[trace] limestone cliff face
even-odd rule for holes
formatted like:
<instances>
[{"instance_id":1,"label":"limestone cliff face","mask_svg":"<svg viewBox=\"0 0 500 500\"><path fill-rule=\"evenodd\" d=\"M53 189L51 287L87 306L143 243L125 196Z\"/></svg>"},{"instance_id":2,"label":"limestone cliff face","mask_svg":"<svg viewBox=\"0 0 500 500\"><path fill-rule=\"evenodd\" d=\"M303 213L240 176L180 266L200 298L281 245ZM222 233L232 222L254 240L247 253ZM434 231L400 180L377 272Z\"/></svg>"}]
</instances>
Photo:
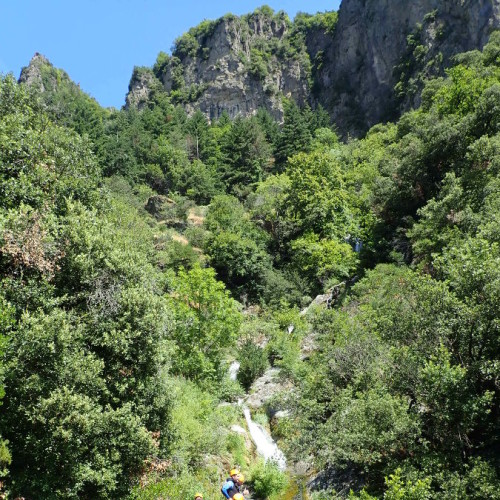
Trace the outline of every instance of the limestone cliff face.
<instances>
[{"instance_id":1,"label":"limestone cliff face","mask_svg":"<svg viewBox=\"0 0 500 500\"><path fill-rule=\"evenodd\" d=\"M164 60L155 65L154 72L174 101L184 104L189 113L199 109L211 119L218 118L225 111L233 118L238 115L252 115L260 108L267 108L278 120L282 115L282 96L289 97L303 104L310 98L309 79L310 74L309 59L303 46L296 50L291 47L289 39L291 24L286 14L260 10L247 16L238 17L230 15L213 22L206 21L176 41L172 57L165 56ZM141 82L136 81L130 92L135 95L139 93L136 88L142 87L141 93L145 92ZM136 98L129 95L126 102L132 102Z\"/></svg>"},{"instance_id":2,"label":"limestone cliff face","mask_svg":"<svg viewBox=\"0 0 500 500\"><path fill-rule=\"evenodd\" d=\"M319 102L330 112L342 135L360 135L376 123L397 118L400 113L419 103L424 77L442 74L455 54L483 47L493 29L500 27L500 0L342 0L336 27L326 30L319 24L312 23L305 28L291 22L283 12L275 13L264 7L247 16L238 17L230 15L213 22L205 21L176 41L172 56L162 55L149 73L139 73L132 78L126 105L141 107L147 100L153 85L161 85L174 102L183 104L190 114L198 109L212 119L217 118L225 111L233 118L238 115L250 115L265 107L277 120L282 118L282 97L289 97L301 104L308 103L314 107Z\"/></svg>"},{"instance_id":3,"label":"limestone cliff face","mask_svg":"<svg viewBox=\"0 0 500 500\"><path fill-rule=\"evenodd\" d=\"M46 90L47 82L52 89L56 84L56 77L52 78L48 83L47 80L45 68L48 67L52 68L53 67L49 60L37 51L32 58L28 66L22 68L19 79L19 83L23 83L29 86L39 88L42 92Z\"/></svg>"},{"instance_id":4,"label":"limestone cliff face","mask_svg":"<svg viewBox=\"0 0 500 500\"><path fill-rule=\"evenodd\" d=\"M317 99L330 110L341 131L356 134L374 124L397 116L398 112L414 103L418 103L418 84L414 75L419 71L431 71L438 73L448 66L452 57L458 53L484 47L492 30L500 26L500 0L343 0L340 8L338 21L334 35L320 47L324 51L322 65L316 76ZM401 93L409 94L411 98L398 101L394 88L398 83Z\"/></svg>"},{"instance_id":5,"label":"limestone cliff face","mask_svg":"<svg viewBox=\"0 0 500 500\"><path fill-rule=\"evenodd\" d=\"M153 72L148 68L135 67L130 81L126 101L125 108L135 107L140 110L146 105L150 97L151 92L157 83Z\"/></svg>"}]
</instances>

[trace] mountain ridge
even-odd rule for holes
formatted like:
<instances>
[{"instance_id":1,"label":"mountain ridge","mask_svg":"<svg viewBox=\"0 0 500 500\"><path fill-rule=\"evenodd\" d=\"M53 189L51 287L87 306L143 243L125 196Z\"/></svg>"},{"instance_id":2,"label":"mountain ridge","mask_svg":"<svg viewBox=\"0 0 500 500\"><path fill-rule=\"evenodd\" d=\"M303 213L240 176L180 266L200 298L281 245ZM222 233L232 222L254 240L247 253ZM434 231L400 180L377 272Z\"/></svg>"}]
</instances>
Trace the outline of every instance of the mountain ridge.
<instances>
[{"instance_id":1,"label":"mountain ridge","mask_svg":"<svg viewBox=\"0 0 500 500\"><path fill-rule=\"evenodd\" d=\"M301 106L324 106L342 136L360 136L377 123L395 120L404 112L420 104L420 96L425 78L442 75L457 54L482 48L492 31L500 27L500 0L456 1L420 0L405 7L399 0L343 0L338 13L298 14L292 23L284 11L275 12L267 6L241 17L229 14L214 21L204 21L175 40L171 56L161 51L153 67L134 67L124 107L142 109L156 92L164 92L174 104L181 104L191 116L198 109L212 121L226 112L231 118L254 115L262 107L278 120L283 120L283 99L291 99ZM40 68L51 63L38 53L20 75L20 82L47 87L47 75L43 76ZM57 84L51 74L49 89ZM63 78L70 80L66 73L62 71Z\"/></svg>"}]
</instances>

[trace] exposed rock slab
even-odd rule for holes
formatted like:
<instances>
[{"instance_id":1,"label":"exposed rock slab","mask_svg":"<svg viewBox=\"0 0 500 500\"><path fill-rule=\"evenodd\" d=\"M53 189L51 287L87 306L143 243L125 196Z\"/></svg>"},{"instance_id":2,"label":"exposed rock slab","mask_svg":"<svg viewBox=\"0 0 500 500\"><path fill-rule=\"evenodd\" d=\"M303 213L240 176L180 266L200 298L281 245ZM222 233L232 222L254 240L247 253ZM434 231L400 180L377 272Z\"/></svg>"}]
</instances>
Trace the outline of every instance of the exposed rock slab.
<instances>
[{"instance_id":1,"label":"exposed rock slab","mask_svg":"<svg viewBox=\"0 0 500 500\"><path fill-rule=\"evenodd\" d=\"M372 125L398 116L400 109L394 90L399 77L396 68L408 54L407 36L421 30L419 43L423 44L425 54L422 65L439 55L440 62L435 71L440 72L449 65L452 57L461 52L482 48L488 40L491 31L500 26L500 0L417 0L413 1L393 0L343 0L339 12L339 18L334 35L330 40L320 33L307 39L315 49L324 51L322 66L317 75L318 97L325 107L330 110L341 131L357 135ZM413 104L407 101L406 106Z\"/></svg>"},{"instance_id":2,"label":"exposed rock slab","mask_svg":"<svg viewBox=\"0 0 500 500\"><path fill-rule=\"evenodd\" d=\"M269 368L264 374L264 375L257 379L251 387L250 394L246 400L246 405L252 409L258 409L262 408L279 392L286 390L290 390L292 386L290 382L286 382L280 379L279 375L281 371L277 368ZM270 413L274 415L277 412L270 408Z\"/></svg>"}]
</instances>

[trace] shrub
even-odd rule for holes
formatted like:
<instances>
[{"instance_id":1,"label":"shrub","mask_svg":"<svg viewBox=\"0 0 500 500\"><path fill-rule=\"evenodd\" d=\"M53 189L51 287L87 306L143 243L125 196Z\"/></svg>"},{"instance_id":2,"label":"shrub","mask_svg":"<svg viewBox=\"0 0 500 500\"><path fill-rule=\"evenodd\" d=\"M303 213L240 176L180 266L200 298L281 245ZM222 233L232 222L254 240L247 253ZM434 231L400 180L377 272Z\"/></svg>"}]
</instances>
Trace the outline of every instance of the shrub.
<instances>
[{"instance_id":1,"label":"shrub","mask_svg":"<svg viewBox=\"0 0 500 500\"><path fill-rule=\"evenodd\" d=\"M258 498L266 499L284 492L288 485L288 480L286 475L280 471L275 463L271 462L264 463L262 460L251 470L251 480L255 492Z\"/></svg>"},{"instance_id":2,"label":"shrub","mask_svg":"<svg viewBox=\"0 0 500 500\"><path fill-rule=\"evenodd\" d=\"M267 358L264 350L249 339L241 347L239 356L240 364L240 368L238 374L238 380L247 391L255 379L263 374L267 367Z\"/></svg>"}]
</instances>

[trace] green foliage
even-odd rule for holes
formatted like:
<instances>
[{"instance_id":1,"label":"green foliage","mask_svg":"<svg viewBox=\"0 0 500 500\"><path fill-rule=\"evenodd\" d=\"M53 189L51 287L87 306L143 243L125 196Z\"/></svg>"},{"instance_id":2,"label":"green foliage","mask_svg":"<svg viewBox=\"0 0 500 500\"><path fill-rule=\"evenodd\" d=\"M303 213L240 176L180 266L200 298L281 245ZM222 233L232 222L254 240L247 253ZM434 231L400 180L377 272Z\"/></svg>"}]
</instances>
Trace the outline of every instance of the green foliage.
<instances>
[{"instance_id":1,"label":"green foliage","mask_svg":"<svg viewBox=\"0 0 500 500\"><path fill-rule=\"evenodd\" d=\"M241 295L246 293L252 300L260 296L262 292L262 280L267 270L271 268L270 256L252 239L247 238L239 233L232 233L221 230L217 235L208 237L205 246L206 251L210 258L210 262L217 271L219 276L235 294Z\"/></svg>"},{"instance_id":2,"label":"green foliage","mask_svg":"<svg viewBox=\"0 0 500 500\"><path fill-rule=\"evenodd\" d=\"M241 418L237 409L218 403L241 398L243 388L227 376L227 364L240 344L240 381L247 388L271 361L294 388L268 403L289 411L287 418L272 424L290 461L315 456L313 468L329 473L362 498L498 498L499 395L500 225L500 125L499 34L494 32L484 50L460 55L445 77L424 82L443 62L426 50L425 33L432 28L439 39L443 29L436 14L431 12L409 37L398 89L409 103L423 83L422 107L403 116L397 124L377 125L363 139L340 143L325 110L286 102L283 127L262 109L252 118L208 120L200 111L189 117L179 104L198 100L206 86L186 84L185 58L211 58L205 44L219 24L207 20L177 40L172 57L160 52L153 69L137 68L133 76L152 78L148 101L141 109L103 110L62 72L45 63L39 67L43 87L28 89L6 76L0 82L0 396L4 396L0 422L0 477L11 495L52 498L124 498L132 488L134 498L187 498L197 490L215 498L228 464L252 462L242 437L227 430ZM248 16L225 18L249 49L246 70L262 81L286 59L310 71L304 40L313 30L332 35L337 14L298 15L293 25L284 13L264 7ZM263 498L282 495L287 482L274 466L258 463L251 475L256 494ZM309 304L313 295L344 280L346 285L334 291L329 310L313 306L305 317L288 304ZM167 93L158 82L171 72L173 89ZM229 291L250 308L244 317ZM314 62L316 72L325 60L320 52ZM252 36L258 26L267 36Z\"/></svg>"},{"instance_id":3,"label":"green foliage","mask_svg":"<svg viewBox=\"0 0 500 500\"><path fill-rule=\"evenodd\" d=\"M85 333L64 311L55 311L50 314L25 315L7 353L9 393L6 399L6 413L2 421L2 427L16 451L12 465L13 490L37 495L41 493L47 498L74 498L91 495L103 498L128 491L130 475L138 471L152 446L150 437L129 403L115 409L103 407L101 401L106 395L106 386L102 371L105 365L93 354L84 350ZM41 473L32 473L41 468Z\"/></svg>"},{"instance_id":4,"label":"green foliage","mask_svg":"<svg viewBox=\"0 0 500 500\"><path fill-rule=\"evenodd\" d=\"M175 40L172 52L173 55L182 59L186 57L195 57L200 48L206 44L206 39L212 35L219 23L219 21L202 20L202 22Z\"/></svg>"},{"instance_id":5,"label":"green foliage","mask_svg":"<svg viewBox=\"0 0 500 500\"><path fill-rule=\"evenodd\" d=\"M425 259L428 263L432 256L461 236L460 227L466 226L468 215L464 208L465 197L460 183L452 172L445 177L438 200L432 199L419 212L420 220L407 234L415 242L413 247L416 261Z\"/></svg>"},{"instance_id":6,"label":"green foliage","mask_svg":"<svg viewBox=\"0 0 500 500\"><path fill-rule=\"evenodd\" d=\"M12 307L4 298L0 296L0 333L0 355L2 359L7 343L8 338L7 336L11 329L14 323L14 312ZM8 468L11 462L11 455L8 446L8 441L1 440L1 433L0 436L0 480L2 480L8 475ZM2 404L1 400L4 396L4 368L3 363L0 366L0 405ZM2 488L0 486L0 494Z\"/></svg>"},{"instance_id":7,"label":"green foliage","mask_svg":"<svg viewBox=\"0 0 500 500\"><path fill-rule=\"evenodd\" d=\"M348 390L341 392L334 403L333 414L327 422L325 428L327 434L324 438L327 451L322 456L331 463L347 464L351 463L369 469L383 461L385 456L394 452L405 453L412 447L419 433L418 423L414 417L408 414L406 401L402 398L392 396L384 391L373 389L357 396Z\"/></svg>"},{"instance_id":8,"label":"green foliage","mask_svg":"<svg viewBox=\"0 0 500 500\"><path fill-rule=\"evenodd\" d=\"M266 235L251 222L243 207L235 197L225 195L214 198L208 212L205 222L205 227L212 232L205 240L205 250L219 276L236 295L245 296L252 300L259 298L263 292L265 275L272 269L271 259L265 250Z\"/></svg>"},{"instance_id":9,"label":"green foliage","mask_svg":"<svg viewBox=\"0 0 500 500\"><path fill-rule=\"evenodd\" d=\"M55 68L47 60L35 62L41 78L40 84L43 90L38 97L44 104L45 110L49 117L59 125L67 127L75 131L83 137L88 136L93 144L93 151L99 156L102 152L102 143L105 127L105 122L109 115L108 111L100 106L97 101L82 91L78 85L71 81L66 72Z\"/></svg>"},{"instance_id":10,"label":"green foliage","mask_svg":"<svg viewBox=\"0 0 500 500\"><path fill-rule=\"evenodd\" d=\"M156 76L160 78L162 77L170 60L170 56L166 53L162 51L160 51L153 67L153 71Z\"/></svg>"},{"instance_id":11,"label":"green foliage","mask_svg":"<svg viewBox=\"0 0 500 500\"><path fill-rule=\"evenodd\" d=\"M431 498L430 483L430 479L422 480L418 480L414 483L408 481L404 484L400 476L401 472L398 468L395 473L386 478L386 484L388 488L384 495L384 499L391 500L426 500Z\"/></svg>"},{"instance_id":12,"label":"green foliage","mask_svg":"<svg viewBox=\"0 0 500 500\"><path fill-rule=\"evenodd\" d=\"M250 52L249 73L260 80L264 80L268 73L268 62L270 54L261 51L256 48L252 48Z\"/></svg>"},{"instance_id":13,"label":"green foliage","mask_svg":"<svg viewBox=\"0 0 500 500\"><path fill-rule=\"evenodd\" d=\"M256 494L258 498L263 499L275 498L281 493L285 491L288 485L288 480L285 474L279 470L275 463L269 462L265 463L261 461L252 468L251 473L251 481Z\"/></svg>"},{"instance_id":14,"label":"green foliage","mask_svg":"<svg viewBox=\"0 0 500 500\"><path fill-rule=\"evenodd\" d=\"M170 300L173 308L175 325L173 335L176 347L173 362L173 369L175 373L181 374L192 380L202 383L220 379L222 375L220 370L222 366L222 349L232 347L237 334L241 318L237 303L230 297L223 284L217 281L213 269L196 266L190 271L180 270L177 276L172 283L172 294Z\"/></svg>"},{"instance_id":15,"label":"green foliage","mask_svg":"<svg viewBox=\"0 0 500 500\"><path fill-rule=\"evenodd\" d=\"M311 146L312 138L311 133L306 118L294 101L285 101L284 122L282 130L277 142L276 159L281 166L287 161L287 159L300 152L308 152Z\"/></svg>"},{"instance_id":16,"label":"green foliage","mask_svg":"<svg viewBox=\"0 0 500 500\"><path fill-rule=\"evenodd\" d=\"M179 471L185 471L189 468L201 468L205 454L218 455L226 446L226 430L235 419L234 413L231 408L217 408L218 401L209 393L204 392L195 384L188 381L176 380L170 389L174 394L175 405L172 410L172 418L173 426L169 446L173 452L171 456L175 463L174 467Z\"/></svg>"},{"instance_id":17,"label":"green foliage","mask_svg":"<svg viewBox=\"0 0 500 500\"><path fill-rule=\"evenodd\" d=\"M291 158L288 163L287 174L290 179L290 187L288 200L292 214L302 230L313 230L316 234L344 239L355 232L353 217L349 204L349 197L344 185L343 175L338 162L333 156L322 152L315 152L308 154L301 153Z\"/></svg>"},{"instance_id":18,"label":"green foliage","mask_svg":"<svg viewBox=\"0 0 500 500\"><path fill-rule=\"evenodd\" d=\"M224 159L224 164L221 169L221 176L228 190L240 197L244 197L256 183L262 179L270 165L271 149L265 138L263 133L255 120L236 118L225 138L222 148Z\"/></svg>"},{"instance_id":19,"label":"green foliage","mask_svg":"<svg viewBox=\"0 0 500 500\"><path fill-rule=\"evenodd\" d=\"M338 20L338 13L335 11L326 11L324 12L317 12L316 14L312 15L300 12L296 16L294 20L294 24L299 30L307 32L317 30L321 30L326 33L333 34Z\"/></svg>"},{"instance_id":20,"label":"green foliage","mask_svg":"<svg viewBox=\"0 0 500 500\"><path fill-rule=\"evenodd\" d=\"M255 344L252 339L247 339L239 349L238 358L240 362L240 368L238 372L238 380L247 391L256 378L260 377L264 372L267 367L267 358L264 349Z\"/></svg>"},{"instance_id":21,"label":"green foliage","mask_svg":"<svg viewBox=\"0 0 500 500\"><path fill-rule=\"evenodd\" d=\"M181 58L188 57L194 57L196 54L200 46L198 41L196 37L193 33L189 32L184 34L180 37L175 40L174 45L172 52L174 56Z\"/></svg>"},{"instance_id":22,"label":"green foliage","mask_svg":"<svg viewBox=\"0 0 500 500\"><path fill-rule=\"evenodd\" d=\"M334 285L350 276L355 269L357 264L357 260L351 246L346 243L340 243L334 240L320 239L315 233L308 233L302 237L295 240L291 243L291 249L293 253L292 261L299 271L308 277L313 283L315 279L323 285L329 284Z\"/></svg>"},{"instance_id":23,"label":"green foliage","mask_svg":"<svg viewBox=\"0 0 500 500\"><path fill-rule=\"evenodd\" d=\"M97 184L99 177L99 170L88 141L61 127L47 126L48 118L37 110L37 105L24 87L17 85L9 75L0 80L0 100L2 104L0 111L0 159L2 166L0 170L0 192L2 208L14 208L22 203L38 209L48 205L60 212L64 210L66 198L77 199L87 204L95 204L98 198Z\"/></svg>"},{"instance_id":24,"label":"green foliage","mask_svg":"<svg viewBox=\"0 0 500 500\"><path fill-rule=\"evenodd\" d=\"M174 424L170 444L171 454L169 460L157 462L158 466L150 471L144 484L134 489L131 498L144 500L149 499L153 500L164 496L180 500L194 496L195 492L203 492L205 497L215 497L220 494L220 483L228 463L245 463L248 459L248 454L243 437L233 432L228 432L228 428L237 421L237 413L232 406L218 406L218 401L212 394L203 391L194 383L180 379L175 379L168 389L173 393L175 401L172 420Z\"/></svg>"},{"instance_id":25,"label":"green foliage","mask_svg":"<svg viewBox=\"0 0 500 500\"><path fill-rule=\"evenodd\" d=\"M438 113L443 114L457 114L463 116L475 111L476 106L479 98L487 88L491 86L500 76L498 72L494 75L481 78L478 78L476 69L459 65L447 71L449 78L446 84L435 94L434 99Z\"/></svg>"}]
</instances>

